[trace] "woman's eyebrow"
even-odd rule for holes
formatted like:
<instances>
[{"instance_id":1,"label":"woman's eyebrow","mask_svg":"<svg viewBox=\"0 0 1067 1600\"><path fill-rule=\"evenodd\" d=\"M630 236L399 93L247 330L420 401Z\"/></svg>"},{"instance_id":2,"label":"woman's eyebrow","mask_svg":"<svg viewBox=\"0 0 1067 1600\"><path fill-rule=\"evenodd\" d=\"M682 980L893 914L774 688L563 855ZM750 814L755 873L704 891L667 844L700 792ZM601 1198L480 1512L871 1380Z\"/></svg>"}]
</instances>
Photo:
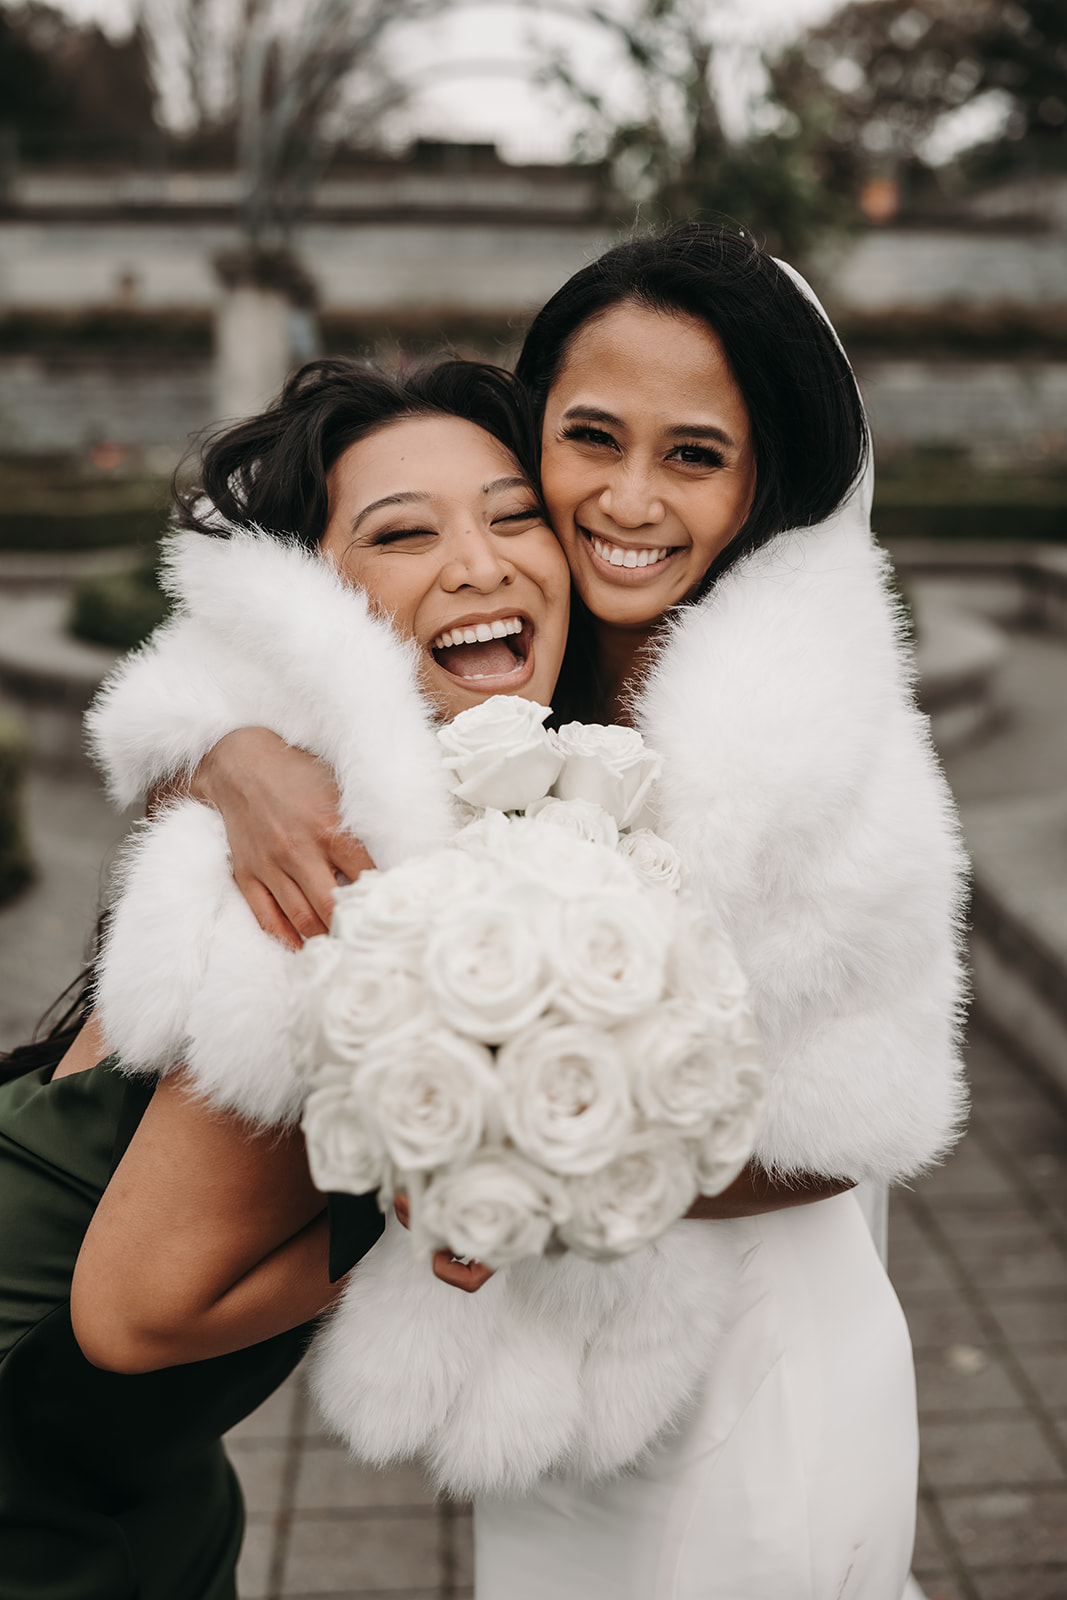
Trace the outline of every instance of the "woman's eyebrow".
<instances>
[{"instance_id":1,"label":"woman's eyebrow","mask_svg":"<svg viewBox=\"0 0 1067 1600\"><path fill-rule=\"evenodd\" d=\"M675 425L665 430L670 437L681 438L705 438L714 440L729 447L733 447L735 442L729 433L717 426L708 424L693 425Z\"/></svg>"},{"instance_id":2,"label":"woman's eyebrow","mask_svg":"<svg viewBox=\"0 0 1067 1600\"><path fill-rule=\"evenodd\" d=\"M356 532L362 523L371 513L384 507L421 503L427 502L430 498L428 494L420 492L411 491L397 493L380 499L368 505L361 510L354 519L351 525L351 532Z\"/></svg>"},{"instance_id":3,"label":"woman's eyebrow","mask_svg":"<svg viewBox=\"0 0 1067 1600\"><path fill-rule=\"evenodd\" d=\"M506 491L514 488L531 489L526 478L519 476L506 476L491 481L485 484L482 491L485 496Z\"/></svg>"},{"instance_id":4,"label":"woman's eyebrow","mask_svg":"<svg viewBox=\"0 0 1067 1600\"><path fill-rule=\"evenodd\" d=\"M580 420L606 424L610 426L624 427L622 419L613 414L598 408L580 405L569 407L563 415L563 421Z\"/></svg>"}]
</instances>

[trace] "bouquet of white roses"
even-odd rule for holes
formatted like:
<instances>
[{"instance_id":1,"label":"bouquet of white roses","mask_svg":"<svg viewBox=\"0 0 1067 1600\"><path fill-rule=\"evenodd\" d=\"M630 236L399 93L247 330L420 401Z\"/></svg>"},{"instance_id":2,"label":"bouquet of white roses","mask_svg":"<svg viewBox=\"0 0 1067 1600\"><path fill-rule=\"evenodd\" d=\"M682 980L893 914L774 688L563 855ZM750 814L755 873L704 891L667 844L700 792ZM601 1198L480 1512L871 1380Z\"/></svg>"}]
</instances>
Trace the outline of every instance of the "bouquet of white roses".
<instances>
[{"instance_id":1,"label":"bouquet of white roses","mask_svg":"<svg viewBox=\"0 0 1067 1600\"><path fill-rule=\"evenodd\" d=\"M296 1057L309 1086L304 1119L312 1176L322 1190L409 1194L417 1248L444 1247L496 1267L562 1246L601 1260L621 1256L655 1240L703 1193L716 1194L736 1176L754 1146L762 1098L757 1042L745 982L725 936L682 892L678 855L643 823L660 764L633 729L572 724L555 734L543 726L548 709L517 698L498 697L462 714L438 734L456 794L469 817L450 847L382 872L371 871L338 892L330 936L308 941L297 964L292 1023Z\"/></svg>"}]
</instances>

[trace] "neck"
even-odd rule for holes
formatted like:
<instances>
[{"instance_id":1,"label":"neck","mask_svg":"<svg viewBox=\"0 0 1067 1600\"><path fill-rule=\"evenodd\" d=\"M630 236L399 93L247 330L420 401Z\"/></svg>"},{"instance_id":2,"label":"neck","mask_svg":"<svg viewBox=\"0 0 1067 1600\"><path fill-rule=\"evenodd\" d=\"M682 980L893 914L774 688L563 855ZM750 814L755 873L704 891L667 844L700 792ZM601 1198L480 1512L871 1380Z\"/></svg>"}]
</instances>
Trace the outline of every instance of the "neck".
<instances>
[{"instance_id":1,"label":"neck","mask_svg":"<svg viewBox=\"0 0 1067 1600\"><path fill-rule=\"evenodd\" d=\"M612 722L627 723L631 719L627 699L639 686L645 667L645 653L655 630L655 624L651 623L634 628L623 628L597 620L594 625L601 680L608 700L607 713Z\"/></svg>"}]
</instances>

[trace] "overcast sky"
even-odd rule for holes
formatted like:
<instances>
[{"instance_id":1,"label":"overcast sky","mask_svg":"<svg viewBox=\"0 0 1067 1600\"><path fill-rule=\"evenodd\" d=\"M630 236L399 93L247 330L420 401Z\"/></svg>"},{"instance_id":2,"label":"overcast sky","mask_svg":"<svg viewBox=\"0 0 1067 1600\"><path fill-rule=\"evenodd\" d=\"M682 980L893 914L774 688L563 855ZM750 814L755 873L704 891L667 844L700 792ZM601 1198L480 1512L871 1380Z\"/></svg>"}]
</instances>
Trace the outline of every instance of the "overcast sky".
<instances>
[{"instance_id":1,"label":"overcast sky","mask_svg":"<svg viewBox=\"0 0 1067 1600\"><path fill-rule=\"evenodd\" d=\"M531 6L515 7L503 0L455 1L441 17L402 29L394 43L398 63L417 88L409 110L391 134L495 141L508 159L557 160L568 155L577 120L562 98L529 82L532 33L564 47L587 79L606 89L614 102L626 99L625 76L612 50L595 28L545 12L537 16ZM717 30L729 43L720 53L720 86L727 119L740 126L760 84L755 48L782 42L805 26L831 13L838 0L707 0L709 14L717 16ZM65 10L77 18L99 20L115 31L128 27L136 0L59 0Z\"/></svg>"}]
</instances>

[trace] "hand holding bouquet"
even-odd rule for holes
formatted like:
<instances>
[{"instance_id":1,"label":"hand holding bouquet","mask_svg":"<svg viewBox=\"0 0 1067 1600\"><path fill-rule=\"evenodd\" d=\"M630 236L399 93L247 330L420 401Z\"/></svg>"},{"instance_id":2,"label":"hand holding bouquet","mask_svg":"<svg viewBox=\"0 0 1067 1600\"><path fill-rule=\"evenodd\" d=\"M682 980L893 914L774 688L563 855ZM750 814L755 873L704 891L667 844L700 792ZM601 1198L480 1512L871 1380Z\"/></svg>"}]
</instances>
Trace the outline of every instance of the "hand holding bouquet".
<instances>
[{"instance_id":1,"label":"hand holding bouquet","mask_svg":"<svg viewBox=\"0 0 1067 1600\"><path fill-rule=\"evenodd\" d=\"M471 816L450 847L384 872L370 872L338 892L330 936L309 941L298 960L291 1020L297 1057L310 1089L303 1118L313 1178L322 1190L408 1192L416 1247L447 1249L497 1267L562 1246L598 1259L614 1259L652 1242L687 1211L698 1193L718 1193L739 1173L754 1145L762 1099L757 1038L742 974L722 933L682 892L678 854L643 822L660 765L634 730L571 725L554 734L543 726L548 710L517 698L496 697L458 717L439 734L456 795Z\"/></svg>"}]
</instances>

